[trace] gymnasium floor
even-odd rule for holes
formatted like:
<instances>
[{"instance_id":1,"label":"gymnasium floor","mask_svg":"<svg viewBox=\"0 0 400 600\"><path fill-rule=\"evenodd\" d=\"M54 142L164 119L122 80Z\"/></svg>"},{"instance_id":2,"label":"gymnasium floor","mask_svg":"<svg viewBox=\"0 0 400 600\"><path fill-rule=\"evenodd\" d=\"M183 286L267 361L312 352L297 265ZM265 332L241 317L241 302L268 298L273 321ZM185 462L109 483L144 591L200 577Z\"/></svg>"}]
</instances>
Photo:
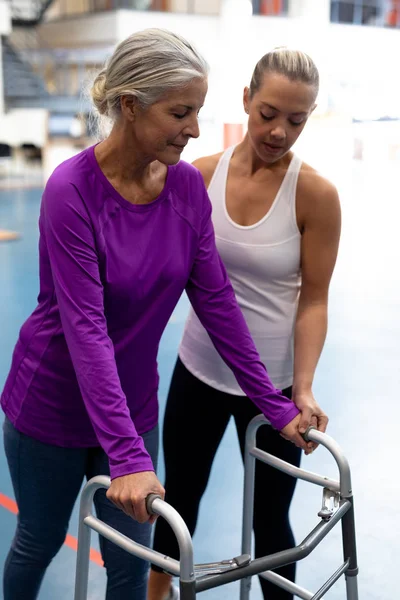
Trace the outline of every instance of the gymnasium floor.
<instances>
[{"instance_id":1,"label":"gymnasium floor","mask_svg":"<svg viewBox=\"0 0 400 600\"><path fill-rule=\"evenodd\" d=\"M399 425L400 353L398 341L400 337L399 204L398 163L386 161L343 161L339 149L325 165L325 171L339 188L343 211L343 231L340 254L331 290L329 335L315 381L315 395L331 417L329 433L340 443L349 459L353 476L360 571L360 600L395 600L398 596L397 570L400 557L400 524L398 458L399 453L398 430ZM21 231L21 241L0 244L0 387L6 377L12 351L20 325L34 307L38 290L37 225L41 189L0 189L0 228ZM210 484L201 508L201 520L194 541L196 562L206 562L234 556L240 552L242 468L234 430L231 426L225 436L214 467ZM75 562L74 537L77 533L77 514L75 509L67 542L49 569L40 596L44 600L72 600ZM324 542L298 569L298 583L314 591L342 563L340 529L333 531ZM170 376L187 309L187 301L183 298L171 319L162 341L159 358L161 379L160 404L163 411ZM322 490L304 483L298 485L291 515L298 541L316 525ZM2 567L13 534L15 523L15 505L2 447L0 451L0 563ZM303 459L303 467L335 477L335 467L326 450L320 449L313 455ZM91 566L89 599L103 599L104 575L94 556ZM201 594L204 600L232 599L237 597L237 583ZM343 583L339 582L325 597L331 600L345 599ZM252 600L261 600L258 582L254 580ZM97 539L93 534L92 545L97 550ZM159 475L163 479L162 460Z\"/></svg>"}]
</instances>

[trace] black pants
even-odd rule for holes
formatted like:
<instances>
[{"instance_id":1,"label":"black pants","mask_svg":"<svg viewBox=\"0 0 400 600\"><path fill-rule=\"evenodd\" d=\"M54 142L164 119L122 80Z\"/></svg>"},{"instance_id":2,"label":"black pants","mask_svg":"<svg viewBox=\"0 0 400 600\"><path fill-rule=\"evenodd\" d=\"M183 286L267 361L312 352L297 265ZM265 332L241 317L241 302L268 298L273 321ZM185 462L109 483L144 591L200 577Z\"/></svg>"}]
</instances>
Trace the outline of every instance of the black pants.
<instances>
[{"instance_id":1,"label":"black pants","mask_svg":"<svg viewBox=\"0 0 400 600\"><path fill-rule=\"evenodd\" d=\"M192 375L178 358L171 382L164 420L163 442L166 472L166 500L181 514L191 534L195 531L200 501L206 488L215 454L231 417L235 420L241 451L243 458L246 428L251 419L260 412L247 397L227 394L210 387ZM289 522L288 514L296 483L295 479L257 460L256 471L254 517L253 523L255 536L255 556L259 557L293 547L294 539ZM258 447L296 466L300 464L301 451L291 443L286 441L270 427L261 427L257 435ZM173 532L163 519L158 519L153 548L173 558L179 559L179 551ZM260 578L264 600L291 600L293 596L270 583ZM279 574L293 581L295 577L295 563L276 570ZM291 397L291 387L283 391L287 397ZM153 565L153 569L162 570Z\"/></svg>"}]
</instances>

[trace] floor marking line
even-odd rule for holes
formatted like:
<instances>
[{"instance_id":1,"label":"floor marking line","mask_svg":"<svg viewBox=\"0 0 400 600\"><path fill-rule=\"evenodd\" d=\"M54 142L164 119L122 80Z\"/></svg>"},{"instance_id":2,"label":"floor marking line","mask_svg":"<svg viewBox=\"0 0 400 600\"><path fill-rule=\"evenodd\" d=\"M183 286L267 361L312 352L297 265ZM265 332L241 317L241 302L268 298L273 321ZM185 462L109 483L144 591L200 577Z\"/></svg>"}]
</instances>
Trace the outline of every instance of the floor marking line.
<instances>
[{"instance_id":1,"label":"floor marking line","mask_svg":"<svg viewBox=\"0 0 400 600\"><path fill-rule=\"evenodd\" d=\"M18 513L18 508L16 502L0 492L0 506L1 506L16 516ZM92 548L90 550L90 560L99 566L103 566L103 561L100 552ZM71 549L77 552L78 542L77 538L69 534L67 534L64 544Z\"/></svg>"}]
</instances>

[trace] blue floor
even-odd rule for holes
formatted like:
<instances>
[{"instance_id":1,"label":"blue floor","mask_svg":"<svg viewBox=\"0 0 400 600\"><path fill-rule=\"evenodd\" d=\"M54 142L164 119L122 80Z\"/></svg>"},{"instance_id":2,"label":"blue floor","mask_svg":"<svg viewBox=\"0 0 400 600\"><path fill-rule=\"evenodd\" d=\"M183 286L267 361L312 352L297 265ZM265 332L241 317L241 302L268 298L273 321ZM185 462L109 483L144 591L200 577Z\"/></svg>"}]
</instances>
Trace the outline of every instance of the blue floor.
<instances>
[{"instance_id":1,"label":"blue floor","mask_svg":"<svg viewBox=\"0 0 400 600\"><path fill-rule=\"evenodd\" d=\"M329 335L316 377L315 395L331 417L329 432L343 447L352 467L356 512L360 574L360 600L394 600L399 597L397 586L397 570L400 559L400 528L398 442L400 371L400 324L399 227L398 178L395 167L379 166L379 181L376 168L360 163L350 163L347 168L331 175L339 187L342 202L344 223L340 254L331 290ZM1 308L0 387L7 373L12 350L21 324L35 305L38 288L37 245L37 224L41 190L0 191L0 228L8 228L22 232L22 241L0 244L0 302ZM194 540L196 562L217 560L238 554L240 549L242 466L233 428L229 428L218 454L208 491L202 505L199 528ZM332 532L315 552L298 568L298 582L314 591L342 563L340 529ZM40 597L46 600L72 600L75 552L65 546L49 568ZM183 298L169 324L162 341L159 360L161 374L160 403L163 412L170 375L187 309L187 302ZM292 520L297 539L308 533L316 523L321 501L321 489L300 482L292 509ZM0 506L0 565L4 561L13 533L16 517ZM303 459L303 466L329 476L336 476L335 466L325 450ZM92 564L89 599L102 599L105 578L101 567ZM205 600L237 599L237 583L201 594ZM13 495L2 448L0 454L0 492L8 496ZM343 600L345 596L343 583L339 582L325 597L331 600ZM254 581L252 600L261 600L258 582ZM69 530L73 536L77 533L76 511ZM93 535L93 546L98 547L97 541ZM160 479L164 475L161 460Z\"/></svg>"}]
</instances>

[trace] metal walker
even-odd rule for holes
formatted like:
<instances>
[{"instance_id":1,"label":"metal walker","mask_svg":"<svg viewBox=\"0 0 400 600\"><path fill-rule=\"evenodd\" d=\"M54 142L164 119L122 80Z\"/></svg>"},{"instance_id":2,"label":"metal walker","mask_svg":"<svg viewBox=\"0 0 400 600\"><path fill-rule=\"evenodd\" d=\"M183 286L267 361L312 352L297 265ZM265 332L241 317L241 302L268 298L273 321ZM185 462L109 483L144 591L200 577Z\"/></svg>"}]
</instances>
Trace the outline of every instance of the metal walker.
<instances>
[{"instance_id":1,"label":"metal walker","mask_svg":"<svg viewBox=\"0 0 400 600\"><path fill-rule=\"evenodd\" d=\"M268 421L261 415L254 418L249 424L246 435L242 536L242 554L234 558L213 563L195 565L193 558L193 543L187 527L180 515L158 496L150 495L146 501L149 514L156 514L167 520L175 534L179 545L180 561L175 560L133 541L98 519L92 514L93 496L100 487L110 487L110 478L105 476L94 477L86 485L81 494L75 591L74 600L87 600L90 542L92 529L128 552L157 565L173 576L179 577L181 600L196 600L197 593L241 579L240 600L248 600L253 575L260 575L280 587L305 600L320 600L343 574L346 580L346 600L358 600L356 543L353 498L349 464L337 443L329 436L310 427L304 437L325 447L333 455L339 470L339 482L293 466L263 451L256 447L256 434L259 427L269 425ZM293 548L252 560L251 555L255 465L256 459L264 462L294 477L323 487L323 498L322 507L318 514L320 521L301 543ZM301 560L309 555L340 520L342 525L343 562L317 592L313 593L271 571L281 566Z\"/></svg>"}]
</instances>

